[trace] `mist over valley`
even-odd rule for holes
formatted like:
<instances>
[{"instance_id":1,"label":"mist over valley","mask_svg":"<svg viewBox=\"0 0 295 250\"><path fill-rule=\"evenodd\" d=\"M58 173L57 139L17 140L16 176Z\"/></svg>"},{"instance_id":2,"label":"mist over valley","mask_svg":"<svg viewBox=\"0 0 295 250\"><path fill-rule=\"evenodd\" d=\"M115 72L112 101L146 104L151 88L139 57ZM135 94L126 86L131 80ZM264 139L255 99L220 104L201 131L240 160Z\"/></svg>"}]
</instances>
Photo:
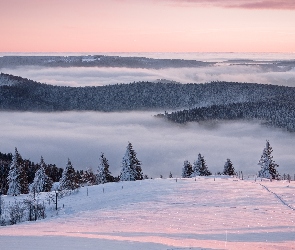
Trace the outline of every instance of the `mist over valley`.
<instances>
[{"instance_id":1,"label":"mist over valley","mask_svg":"<svg viewBox=\"0 0 295 250\"><path fill-rule=\"evenodd\" d=\"M13 152L14 146L18 148L23 157L38 162L41 154L47 162L54 163L64 168L68 157L71 159L75 168L80 169L92 168L94 171L97 167L99 154L103 152L110 162L111 170L115 176L119 174L120 166L128 141L132 143L142 163L144 173L151 177L168 176L170 170L174 176L180 176L184 160L188 160L192 163L197 159L198 153L202 153L212 173L221 172L227 158L231 159L237 171L242 171L249 174L255 174L259 169L258 163L266 140L269 140L274 150L274 159L280 166L278 170L281 173L292 173L295 160L293 143L294 139L294 133L287 132L284 128L272 127L261 125L262 121L254 120L245 120L223 121L211 120L200 122L188 122L184 124L177 124L155 117L156 114L183 108L194 107L181 104L186 101L176 95L175 100L179 100L180 104L175 106L150 107L148 112L143 110L135 112L136 105L132 108L109 113L88 111L46 112L40 110L36 112L20 112L16 109L9 111L4 109L0 113L1 119L1 137L0 152ZM207 58L209 63L201 63L197 66L187 67L185 60L181 61L182 67L148 67L144 68L128 67L100 67L87 65L64 67L32 65L2 65L1 71L6 74L10 74L57 86L83 87L88 86L106 86L121 83L127 84L140 81L150 82L150 86L158 82L171 83L174 87L176 81L183 84L190 83L202 83L216 81L250 82L295 87L295 75L294 64L289 58L281 60L273 58L226 58ZM231 99L227 97L228 103L233 102L234 98L238 101L249 98L249 94L237 98L233 92ZM213 99L209 102L210 91L208 95L202 102L200 106L209 106ZM285 92L284 96L292 95L287 88ZM114 104L114 99L109 99L110 107ZM223 98L219 102L214 104L223 104ZM214 96L219 98L218 91ZM128 101L128 91L125 97ZM292 102L290 97L287 102ZM273 88L267 87L268 91Z\"/></svg>"}]
</instances>

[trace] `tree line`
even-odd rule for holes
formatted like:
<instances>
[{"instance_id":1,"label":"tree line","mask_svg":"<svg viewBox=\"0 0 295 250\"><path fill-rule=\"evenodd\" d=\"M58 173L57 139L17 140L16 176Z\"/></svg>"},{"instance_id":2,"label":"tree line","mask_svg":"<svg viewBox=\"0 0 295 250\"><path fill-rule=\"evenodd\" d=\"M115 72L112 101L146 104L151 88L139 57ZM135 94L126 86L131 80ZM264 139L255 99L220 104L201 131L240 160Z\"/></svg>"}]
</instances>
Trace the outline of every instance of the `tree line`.
<instances>
[{"instance_id":1,"label":"tree line","mask_svg":"<svg viewBox=\"0 0 295 250\"><path fill-rule=\"evenodd\" d=\"M85 170L75 170L69 158L65 169L59 168L52 164L46 164L42 156L39 164L35 164L28 160L24 160L16 148L14 155L0 153L0 193L14 196L31 192L37 193L42 192L48 192L52 190L54 182L60 182L56 190L74 190L81 186L88 185L96 185L110 182L142 180L149 177L143 174L141 162L138 159L132 144L128 142L125 154L122 159L120 172L119 176L112 176L109 163L103 152L99 158L99 163L95 172L91 169ZM258 163L261 169L258 172L258 177L272 179L280 179L281 177L277 169L280 166L274 162L272 154L273 150L268 140ZM204 157L199 153L196 161L192 164L187 160L184 161L181 177L185 178L190 178L198 176L208 176L212 174L207 165ZM236 175L237 173L232 162L229 158L225 162L223 171L216 173L226 175ZM172 178L172 173L170 172L169 177Z\"/></svg>"},{"instance_id":2,"label":"tree line","mask_svg":"<svg viewBox=\"0 0 295 250\"><path fill-rule=\"evenodd\" d=\"M267 139L266 144L263 150L263 152L259 161L258 164L260 166L260 170L258 172L257 176L262 178L273 179L278 179L282 178L277 169L280 166L274 162L272 154L273 150L268 140ZM208 176L213 175L209 169L203 156L199 152L197 160L193 162L193 166L188 160L185 160L183 166L182 171L182 175L181 173L182 178L192 178L198 176ZM216 173L219 175L227 175L231 176L238 175L233 165L232 161L228 158L225 163L223 171ZM170 172L170 178L172 175Z\"/></svg>"},{"instance_id":3,"label":"tree line","mask_svg":"<svg viewBox=\"0 0 295 250\"><path fill-rule=\"evenodd\" d=\"M28 160L24 160L16 148L13 156L11 153L7 154L0 153L0 193L15 196L22 194L45 192L48 192L52 190L54 182L60 182L56 190L74 190L83 185L94 185L103 184L109 182L142 180L144 177L142 170L141 163L138 159L132 144L128 141L125 154L122 160L120 175L114 177L110 171L110 166L107 159L102 152L99 158L99 164L96 171L89 169L85 171L83 170L75 170L69 158L65 169L59 168L51 164L46 164L44 159L41 155L40 163L36 164Z\"/></svg>"}]
</instances>

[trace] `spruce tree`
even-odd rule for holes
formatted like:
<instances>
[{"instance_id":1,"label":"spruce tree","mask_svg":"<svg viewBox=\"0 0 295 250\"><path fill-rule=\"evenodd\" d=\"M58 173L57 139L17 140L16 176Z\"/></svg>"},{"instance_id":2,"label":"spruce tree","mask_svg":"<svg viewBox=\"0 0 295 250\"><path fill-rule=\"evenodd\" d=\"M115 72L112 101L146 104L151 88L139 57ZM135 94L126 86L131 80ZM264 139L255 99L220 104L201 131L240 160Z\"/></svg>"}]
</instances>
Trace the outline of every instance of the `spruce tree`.
<instances>
[{"instance_id":1,"label":"spruce tree","mask_svg":"<svg viewBox=\"0 0 295 250\"><path fill-rule=\"evenodd\" d=\"M73 167L71 162L69 158L68 161L66 168L63 172L60 182L59 187L60 190L73 190L79 187L79 183L77 175L74 168Z\"/></svg>"},{"instance_id":2,"label":"spruce tree","mask_svg":"<svg viewBox=\"0 0 295 250\"><path fill-rule=\"evenodd\" d=\"M189 161L185 160L184 163L182 171L182 178L190 178L192 177L193 169L192 171L192 166Z\"/></svg>"},{"instance_id":3,"label":"spruce tree","mask_svg":"<svg viewBox=\"0 0 295 250\"><path fill-rule=\"evenodd\" d=\"M271 155L273 151L272 147L271 147L269 142L267 139L266 144L266 145L263 151L261 158L258 163L261 167L261 169L258 174L259 177L266 178L278 179L279 178L279 174L276 168L280 166L274 162L276 161L273 160L273 156Z\"/></svg>"},{"instance_id":4,"label":"spruce tree","mask_svg":"<svg viewBox=\"0 0 295 250\"><path fill-rule=\"evenodd\" d=\"M232 163L230 159L227 159L226 164L225 162L223 174L226 175L232 176L235 175L235 170Z\"/></svg>"},{"instance_id":5,"label":"spruce tree","mask_svg":"<svg viewBox=\"0 0 295 250\"><path fill-rule=\"evenodd\" d=\"M97 183L96 175L94 174L92 169L90 168L89 168L84 172L83 172L81 176L81 180L80 182L84 184L91 185L96 185ZM77 171L76 174L77 175L79 180L80 180L79 175L80 177L80 172Z\"/></svg>"},{"instance_id":6,"label":"spruce tree","mask_svg":"<svg viewBox=\"0 0 295 250\"><path fill-rule=\"evenodd\" d=\"M128 143L125 154L123 158L121 166L120 179L122 181L130 181L141 180L143 179L143 175L141 166L141 162L137 159L136 153L133 148L132 144L129 141Z\"/></svg>"},{"instance_id":7,"label":"spruce tree","mask_svg":"<svg viewBox=\"0 0 295 250\"><path fill-rule=\"evenodd\" d=\"M21 193L24 194L28 194L29 192L29 187L28 174L28 170L30 167L30 165L27 165L28 161L27 160L23 160L20 156L19 162L20 161L19 167L20 169L20 175Z\"/></svg>"},{"instance_id":8,"label":"spruce tree","mask_svg":"<svg viewBox=\"0 0 295 250\"><path fill-rule=\"evenodd\" d=\"M45 171L46 167L46 165L42 156L41 155L40 165L39 163L39 168L36 172L35 175L34 180L30 187L31 191L31 192L35 192L37 193L42 192L46 192L50 191L53 184L53 182L50 177L48 177Z\"/></svg>"},{"instance_id":9,"label":"spruce tree","mask_svg":"<svg viewBox=\"0 0 295 250\"><path fill-rule=\"evenodd\" d=\"M13 155L11 153L7 154L4 154L0 152L0 190L2 193L3 194L7 194L8 186L8 176L11 164L12 164Z\"/></svg>"},{"instance_id":10,"label":"spruce tree","mask_svg":"<svg viewBox=\"0 0 295 250\"><path fill-rule=\"evenodd\" d=\"M21 194L21 187L20 168L20 161L21 157L19 153L18 152L17 148L15 148L15 153L13 157L13 161L10 167L9 173L8 176L8 185L9 185L7 193L9 195L16 196L20 194Z\"/></svg>"},{"instance_id":11,"label":"spruce tree","mask_svg":"<svg viewBox=\"0 0 295 250\"><path fill-rule=\"evenodd\" d=\"M207 176L211 175L211 173L208 169L206 162L203 156L199 153L198 156L198 160L194 162L193 167L193 171L192 176Z\"/></svg>"},{"instance_id":12,"label":"spruce tree","mask_svg":"<svg viewBox=\"0 0 295 250\"><path fill-rule=\"evenodd\" d=\"M96 174L97 183L100 184L106 183L108 182L112 182L113 180L113 176L112 176L110 171L109 170L109 165L108 161L102 152L100 158L100 163L97 170L97 176Z\"/></svg>"}]
</instances>

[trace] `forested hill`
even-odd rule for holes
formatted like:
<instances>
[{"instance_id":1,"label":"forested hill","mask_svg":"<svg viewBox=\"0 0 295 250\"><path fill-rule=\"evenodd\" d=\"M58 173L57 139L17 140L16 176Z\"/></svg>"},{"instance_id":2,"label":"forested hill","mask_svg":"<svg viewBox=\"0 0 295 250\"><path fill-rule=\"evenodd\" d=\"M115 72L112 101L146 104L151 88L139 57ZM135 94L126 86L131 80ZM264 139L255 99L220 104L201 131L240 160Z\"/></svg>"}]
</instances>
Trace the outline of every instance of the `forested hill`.
<instances>
[{"instance_id":1,"label":"forested hill","mask_svg":"<svg viewBox=\"0 0 295 250\"><path fill-rule=\"evenodd\" d=\"M295 132L295 106L294 101L285 101L281 99L273 99L275 100L270 100L255 102L236 103L224 105L214 105L207 107L196 108L188 110L178 111L170 113L161 114L157 116L168 118L168 120L179 123L184 123L194 121L201 122L199 121L226 120L260 120L264 124L269 126L282 128L288 130L286 131Z\"/></svg>"},{"instance_id":2,"label":"forested hill","mask_svg":"<svg viewBox=\"0 0 295 250\"><path fill-rule=\"evenodd\" d=\"M82 110L107 111L156 110L170 110L191 109L197 107L206 107L240 103L263 103L276 102L275 107L278 103L278 110L281 106L284 108L289 105L294 105L295 88L271 85L243 83L216 82L201 84L156 83L150 82L140 82L134 83L92 87L75 87L53 86L14 76L1 73L0 78L0 110L39 111L59 111Z\"/></svg>"},{"instance_id":3,"label":"forested hill","mask_svg":"<svg viewBox=\"0 0 295 250\"><path fill-rule=\"evenodd\" d=\"M4 56L0 57L0 68L23 66L34 66L57 67L116 67L139 68L147 68L152 69L169 68L196 67L200 67L204 66L213 65L214 63L200 61L194 60L172 59L158 59L142 57L134 57L112 56L99 55L77 56L35 56ZM277 62L273 62L274 66L276 67Z\"/></svg>"}]
</instances>

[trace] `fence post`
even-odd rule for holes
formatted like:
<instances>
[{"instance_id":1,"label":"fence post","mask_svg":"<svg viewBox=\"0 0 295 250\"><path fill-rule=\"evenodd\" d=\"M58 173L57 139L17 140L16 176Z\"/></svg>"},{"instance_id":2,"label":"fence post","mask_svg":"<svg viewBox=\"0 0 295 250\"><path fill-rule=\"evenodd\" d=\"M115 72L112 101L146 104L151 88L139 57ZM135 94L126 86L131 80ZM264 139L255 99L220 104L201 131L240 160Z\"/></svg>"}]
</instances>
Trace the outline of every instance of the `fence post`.
<instances>
[{"instance_id":1,"label":"fence post","mask_svg":"<svg viewBox=\"0 0 295 250\"><path fill-rule=\"evenodd\" d=\"M43 199L43 209L42 207L43 213L43 219L45 219L45 204Z\"/></svg>"},{"instance_id":2,"label":"fence post","mask_svg":"<svg viewBox=\"0 0 295 250\"><path fill-rule=\"evenodd\" d=\"M57 209L57 201L58 195L58 191L55 192L56 196L56 211Z\"/></svg>"}]
</instances>

